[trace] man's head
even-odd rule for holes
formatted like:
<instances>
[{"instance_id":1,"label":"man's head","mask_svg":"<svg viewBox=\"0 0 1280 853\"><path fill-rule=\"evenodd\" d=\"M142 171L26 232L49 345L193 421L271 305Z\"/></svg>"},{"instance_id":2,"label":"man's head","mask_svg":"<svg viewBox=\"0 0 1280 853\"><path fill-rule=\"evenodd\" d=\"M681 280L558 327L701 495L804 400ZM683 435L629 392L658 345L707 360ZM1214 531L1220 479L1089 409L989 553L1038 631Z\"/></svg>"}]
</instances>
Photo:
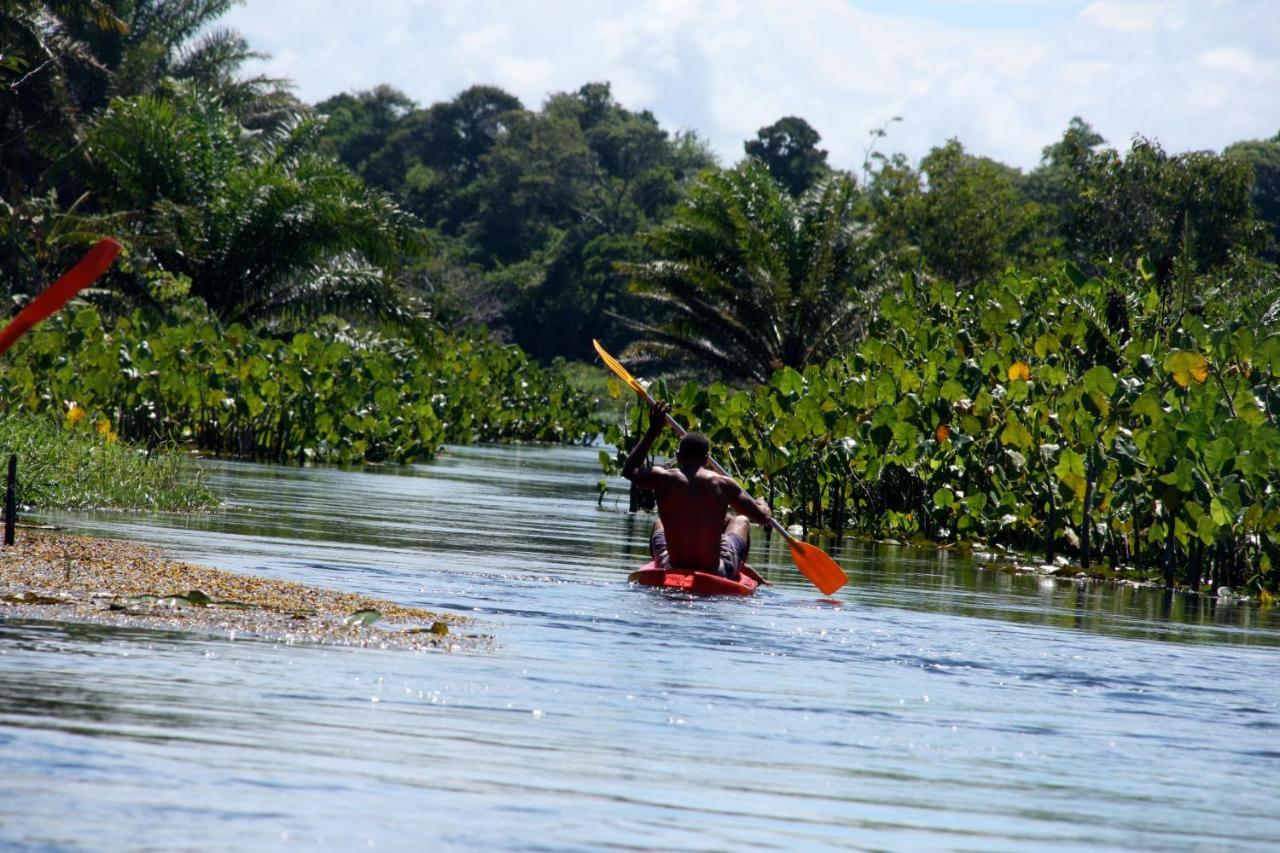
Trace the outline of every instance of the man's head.
<instances>
[{"instance_id":1,"label":"man's head","mask_svg":"<svg viewBox=\"0 0 1280 853\"><path fill-rule=\"evenodd\" d=\"M677 451L677 460L682 466L686 464L701 466L706 462L709 454L709 441L706 436L699 432L689 432L681 438Z\"/></svg>"}]
</instances>

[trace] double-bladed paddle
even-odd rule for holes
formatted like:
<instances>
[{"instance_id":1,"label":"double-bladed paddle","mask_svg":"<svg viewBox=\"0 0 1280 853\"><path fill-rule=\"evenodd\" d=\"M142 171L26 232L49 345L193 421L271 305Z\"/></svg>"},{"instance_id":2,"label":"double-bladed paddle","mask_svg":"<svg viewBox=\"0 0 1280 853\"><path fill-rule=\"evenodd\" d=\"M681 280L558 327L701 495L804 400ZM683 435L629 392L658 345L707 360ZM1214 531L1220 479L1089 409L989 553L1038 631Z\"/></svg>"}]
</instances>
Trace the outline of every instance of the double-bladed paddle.
<instances>
[{"instance_id":1,"label":"double-bladed paddle","mask_svg":"<svg viewBox=\"0 0 1280 853\"><path fill-rule=\"evenodd\" d=\"M111 265L121 250L121 245L111 238L103 238L72 268L19 312L0 333L0 354L2 354L35 325L47 318L62 307L78 292L101 276Z\"/></svg>"},{"instance_id":2,"label":"double-bladed paddle","mask_svg":"<svg viewBox=\"0 0 1280 853\"><path fill-rule=\"evenodd\" d=\"M771 519L771 524L785 540L790 548L792 559L798 569L825 595L829 595L848 582L847 576L834 560L817 547L797 540L775 519ZM611 371L640 395L652 408L656 402L645 388L614 358L603 348L599 341L593 339L594 348ZM682 437L688 431L674 419L668 411L666 415L667 423ZM708 459L710 466L719 474L729 476L725 470L712 459Z\"/></svg>"}]
</instances>

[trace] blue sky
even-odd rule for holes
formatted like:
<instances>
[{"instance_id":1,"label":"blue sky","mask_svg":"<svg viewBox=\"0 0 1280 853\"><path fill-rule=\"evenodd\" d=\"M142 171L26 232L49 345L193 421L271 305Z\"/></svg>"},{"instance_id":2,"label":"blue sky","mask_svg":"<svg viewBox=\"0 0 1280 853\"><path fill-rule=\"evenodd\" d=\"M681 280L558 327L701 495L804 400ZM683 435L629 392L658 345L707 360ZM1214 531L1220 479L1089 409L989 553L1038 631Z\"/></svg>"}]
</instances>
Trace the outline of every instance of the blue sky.
<instances>
[{"instance_id":1,"label":"blue sky","mask_svg":"<svg viewBox=\"0 0 1280 853\"><path fill-rule=\"evenodd\" d=\"M364 0L248 0L223 20L272 56L264 70L291 78L306 101L389 82L426 106L476 83L499 85L535 109L550 92L575 90L585 82L608 80L618 100L632 109L651 109L667 130L695 129L728 164L742 157L742 141L783 115L800 115L820 132L834 166L858 170L873 129L900 115L878 150L905 153L913 161L953 136L971 151L1022 168L1035 167L1042 148L1059 138L1073 116L1082 116L1120 149L1137 133L1157 139L1167 150L1219 149L1236 140L1274 137L1280 130L1280 3L1275 0L542 0Z\"/></svg>"}]
</instances>

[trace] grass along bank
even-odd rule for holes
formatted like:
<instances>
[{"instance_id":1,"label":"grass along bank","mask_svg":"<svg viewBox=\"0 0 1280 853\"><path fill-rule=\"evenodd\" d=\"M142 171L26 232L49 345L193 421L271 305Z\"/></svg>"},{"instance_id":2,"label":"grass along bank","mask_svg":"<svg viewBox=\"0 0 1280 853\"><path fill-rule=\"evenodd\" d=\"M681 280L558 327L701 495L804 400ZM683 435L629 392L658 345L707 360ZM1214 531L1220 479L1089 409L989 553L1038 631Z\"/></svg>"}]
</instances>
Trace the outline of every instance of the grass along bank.
<instances>
[{"instance_id":1,"label":"grass along bank","mask_svg":"<svg viewBox=\"0 0 1280 853\"><path fill-rule=\"evenodd\" d=\"M201 482L201 474L191 457L171 448L151 451L119 441L105 420L92 425L68 416L62 423L45 414L0 414L0 459L6 467L10 453L18 456L18 504L41 509L143 509L157 511L194 511L217 506L217 497Z\"/></svg>"}]
</instances>

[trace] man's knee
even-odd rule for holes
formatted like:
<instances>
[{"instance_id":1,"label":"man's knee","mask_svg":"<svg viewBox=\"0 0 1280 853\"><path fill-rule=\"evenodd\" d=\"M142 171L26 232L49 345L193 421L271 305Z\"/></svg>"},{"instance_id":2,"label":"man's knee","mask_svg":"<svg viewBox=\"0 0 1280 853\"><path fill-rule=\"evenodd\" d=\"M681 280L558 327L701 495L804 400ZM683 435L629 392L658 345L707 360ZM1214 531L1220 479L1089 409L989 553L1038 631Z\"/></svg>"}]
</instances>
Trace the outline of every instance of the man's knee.
<instances>
[{"instance_id":1,"label":"man's knee","mask_svg":"<svg viewBox=\"0 0 1280 853\"><path fill-rule=\"evenodd\" d=\"M655 522L650 539L650 553L652 561L659 566L665 567L669 565L668 549L664 529L660 520Z\"/></svg>"},{"instance_id":2,"label":"man's knee","mask_svg":"<svg viewBox=\"0 0 1280 853\"><path fill-rule=\"evenodd\" d=\"M732 520L729 527L729 532L733 532L741 541L742 545L739 562L742 563L746 561L749 555L751 540L750 530L751 526L750 519L744 515L737 515Z\"/></svg>"}]
</instances>

